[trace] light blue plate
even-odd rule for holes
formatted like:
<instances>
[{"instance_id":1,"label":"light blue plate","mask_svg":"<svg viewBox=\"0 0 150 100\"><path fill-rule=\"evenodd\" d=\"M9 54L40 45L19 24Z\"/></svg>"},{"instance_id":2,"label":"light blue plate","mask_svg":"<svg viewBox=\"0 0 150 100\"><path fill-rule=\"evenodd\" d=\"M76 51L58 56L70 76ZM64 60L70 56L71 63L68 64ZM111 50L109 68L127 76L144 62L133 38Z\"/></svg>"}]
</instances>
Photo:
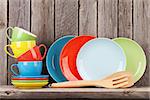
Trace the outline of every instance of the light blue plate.
<instances>
[{"instance_id":1,"label":"light blue plate","mask_svg":"<svg viewBox=\"0 0 150 100\"><path fill-rule=\"evenodd\" d=\"M46 58L46 63L47 69L51 77L57 82L62 82L67 80L62 73L60 67L59 60L61 51L65 44L70 40L76 36L70 35L67 36L64 36L55 41L51 46L48 51Z\"/></svg>"},{"instance_id":2,"label":"light blue plate","mask_svg":"<svg viewBox=\"0 0 150 100\"><path fill-rule=\"evenodd\" d=\"M23 76L19 75L17 76L12 76L12 78L48 78L49 76L50 75L45 75L33 76Z\"/></svg>"},{"instance_id":3,"label":"light blue plate","mask_svg":"<svg viewBox=\"0 0 150 100\"><path fill-rule=\"evenodd\" d=\"M123 50L118 44L111 40L106 38L97 38L89 41L82 46L77 56L77 61L76 59L77 67L78 71L80 75L83 79L84 80L97 80L102 79L116 72L120 71L124 71L126 66L126 57Z\"/></svg>"}]
</instances>

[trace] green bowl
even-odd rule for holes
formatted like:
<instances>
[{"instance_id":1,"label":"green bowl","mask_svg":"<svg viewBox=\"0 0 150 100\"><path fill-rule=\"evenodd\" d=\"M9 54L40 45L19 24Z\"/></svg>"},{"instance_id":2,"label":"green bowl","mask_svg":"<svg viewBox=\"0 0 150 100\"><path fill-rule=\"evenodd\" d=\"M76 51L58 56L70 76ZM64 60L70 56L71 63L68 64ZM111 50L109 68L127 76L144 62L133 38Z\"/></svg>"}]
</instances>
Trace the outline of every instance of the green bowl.
<instances>
[{"instance_id":1,"label":"green bowl","mask_svg":"<svg viewBox=\"0 0 150 100\"><path fill-rule=\"evenodd\" d=\"M134 82L137 82L143 75L145 71L146 67L146 56L142 48L139 44L132 40L127 38L120 37L118 38L112 39L121 46L125 53L127 61L126 71L128 71L132 73L133 74Z\"/></svg>"}]
</instances>

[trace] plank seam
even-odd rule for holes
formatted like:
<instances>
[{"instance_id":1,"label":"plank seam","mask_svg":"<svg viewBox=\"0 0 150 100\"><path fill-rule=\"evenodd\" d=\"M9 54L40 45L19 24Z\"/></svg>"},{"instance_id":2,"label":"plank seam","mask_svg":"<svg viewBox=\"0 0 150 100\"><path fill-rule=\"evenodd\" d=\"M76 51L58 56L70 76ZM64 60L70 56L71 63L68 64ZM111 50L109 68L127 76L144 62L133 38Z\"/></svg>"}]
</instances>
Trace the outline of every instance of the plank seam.
<instances>
[{"instance_id":1,"label":"plank seam","mask_svg":"<svg viewBox=\"0 0 150 100\"><path fill-rule=\"evenodd\" d=\"M32 23L32 4L31 0L30 1L30 31L31 33L31 29L32 25L31 27Z\"/></svg>"},{"instance_id":2,"label":"plank seam","mask_svg":"<svg viewBox=\"0 0 150 100\"><path fill-rule=\"evenodd\" d=\"M54 42L56 39L56 35L55 31L56 33L55 28L55 24L56 26L55 21L56 21L55 19L56 15L55 17L55 11L56 7L55 9L56 0L54 0L54 16L53 14L54 20L54 34L53 32L54 36Z\"/></svg>"},{"instance_id":3,"label":"plank seam","mask_svg":"<svg viewBox=\"0 0 150 100\"><path fill-rule=\"evenodd\" d=\"M9 25L9 0L7 0L7 28ZM6 66L7 65L6 69L7 67L7 80L6 84L8 85L9 76L8 78L9 75L8 74L9 67L8 69L8 54L6 57L7 62ZM6 39L8 45L8 41L9 42L7 38Z\"/></svg>"},{"instance_id":4,"label":"plank seam","mask_svg":"<svg viewBox=\"0 0 150 100\"><path fill-rule=\"evenodd\" d=\"M80 34L80 0L78 0L78 37Z\"/></svg>"},{"instance_id":5,"label":"plank seam","mask_svg":"<svg viewBox=\"0 0 150 100\"><path fill-rule=\"evenodd\" d=\"M98 38L98 0L97 1L97 6L96 7L97 11L96 15L97 13L97 18L96 21L97 19L96 26L96 34Z\"/></svg>"},{"instance_id":6,"label":"plank seam","mask_svg":"<svg viewBox=\"0 0 150 100\"><path fill-rule=\"evenodd\" d=\"M134 0L132 0L132 34L131 38L134 39Z\"/></svg>"},{"instance_id":7,"label":"plank seam","mask_svg":"<svg viewBox=\"0 0 150 100\"><path fill-rule=\"evenodd\" d=\"M119 37L119 20L120 22L119 17L119 0L117 2L117 35L116 33L117 37Z\"/></svg>"}]
</instances>

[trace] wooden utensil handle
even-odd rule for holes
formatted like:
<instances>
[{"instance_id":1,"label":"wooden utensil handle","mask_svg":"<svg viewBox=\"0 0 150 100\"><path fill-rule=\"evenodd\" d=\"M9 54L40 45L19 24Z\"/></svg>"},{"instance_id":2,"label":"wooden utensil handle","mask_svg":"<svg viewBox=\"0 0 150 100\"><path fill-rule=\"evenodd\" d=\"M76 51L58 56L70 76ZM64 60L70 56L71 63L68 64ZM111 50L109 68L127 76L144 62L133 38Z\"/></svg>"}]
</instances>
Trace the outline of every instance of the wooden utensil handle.
<instances>
[{"instance_id":1,"label":"wooden utensil handle","mask_svg":"<svg viewBox=\"0 0 150 100\"><path fill-rule=\"evenodd\" d=\"M94 86L93 82L94 83L93 81L86 81L80 80L82 81L72 81L64 82L56 83L52 83L51 86L53 88L64 88L67 87L65 88L69 87L67 88L72 87L79 87L90 86Z\"/></svg>"}]
</instances>

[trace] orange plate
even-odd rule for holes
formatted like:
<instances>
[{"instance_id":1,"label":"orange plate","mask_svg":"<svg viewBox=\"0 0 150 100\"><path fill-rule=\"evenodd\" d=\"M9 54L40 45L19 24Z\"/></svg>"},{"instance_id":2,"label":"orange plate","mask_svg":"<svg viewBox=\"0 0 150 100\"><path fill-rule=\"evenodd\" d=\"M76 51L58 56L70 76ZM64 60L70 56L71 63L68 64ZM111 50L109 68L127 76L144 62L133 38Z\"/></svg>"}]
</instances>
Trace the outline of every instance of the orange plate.
<instances>
[{"instance_id":1,"label":"orange plate","mask_svg":"<svg viewBox=\"0 0 150 100\"><path fill-rule=\"evenodd\" d=\"M60 57L60 66L63 73L66 78L71 81L78 80L82 80L82 79L79 74L77 70L76 63L76 58L78 53L80 49L84 44L90 40L96 38L93 36L79 36L77 37L76 37L72 39L66 44L62 50Z\"/></svg>"},{"instance_id":2,"label":"orange plate","mask_svg":"<svg viewBox=\"0 0 150 100\"><path fill-rule=\"evenodd\" d=\"M48 80L48 78L12 78L12 80Z\"/></svg>"}]
</instances>

